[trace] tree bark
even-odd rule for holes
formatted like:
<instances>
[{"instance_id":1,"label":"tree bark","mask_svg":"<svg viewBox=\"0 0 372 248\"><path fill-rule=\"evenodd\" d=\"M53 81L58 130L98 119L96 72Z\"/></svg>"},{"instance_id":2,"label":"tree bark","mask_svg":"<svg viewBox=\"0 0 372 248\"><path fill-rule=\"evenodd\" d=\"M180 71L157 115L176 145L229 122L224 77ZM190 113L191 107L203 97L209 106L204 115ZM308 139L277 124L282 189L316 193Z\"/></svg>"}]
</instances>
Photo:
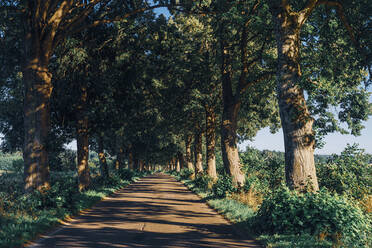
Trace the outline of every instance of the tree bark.
<instances>
[{"instance_id":1,"label":"tree bark","mask_svg":"<svg viewBox=\"0 0 372 248\"><path fill-rule=\"evenodd\" d=\"M105 178L108 177L109 173L108 171L108 167L104 151L104 139L103 134L100 134L98 138L98 154L100 162L101 176Z\"/></svg>"},{"instance_id":2,"label":"tree bark","mask_svg":"<svg viewBox=\"0 0 372 248\"><path fill-rule=\"evenodd\" d=\"M25 47L26 60L23 69L23 77L25 94L24 103L24 124L25 132L23 153L24 163L24 189L28 192L35 189L39 190L50 189L50 174L48 160L48 138L50 130L50 98L52 91L52 76L48 69L50 54L48 47L44 47L38 39L38 36L31 31L26 34Z\"/></svg>"},{"instance_id":3,"label":"tree bark","mask_svg":"<svg viewBox=\"0 0 372 248\"><path fill-rule=\"evenodd\" d=\"M195 133L194 139L195 145L195 164L196 172L195 170L196 175L202 174L203 173L202 156L202 131L198 128Z\"/></svg>"},{"instance_id":4,"label":"tree bark","mask_svg":"<svg viewBox=\"0 0 372 248\"><path fill-rule=\"evenodd\" d=\"M216 117L214 109L211 107L207 106L205 107L206 113L206 145L207 167L207 173L210 177L214 179L214 180L217 179L216 164L215 150L215 146L216 140L215 142Z\"/></svg>"},{"instance_id":5,"label":"tree bark","mask_svg":"<svg viewBox=\"0 0 372 248\"><path fill-rule=\"evenodd\" d=\"M280 115L283 131L285 148L286 178L286 182L289 187L300 191L307 190L317 191L319 188L316 173L314 159L314 143L315 145L314 133L312 129L313 119L310 114L307 106L303 91L298 84L301 77L301 73L299 60L300 56L299 52L300 48L300 33L301 25L305 22L303 15L288 10L285 5L273 5L271 7L276 28L276 36L278 55L277 86L277 94L278 98Z\"/></svg>"},{"instance_id":6,"label":"tree bark","mask_svg":"<svg viewBox=\"0 0 372 248\"><path fill-rule=\"evenodd\" d=\"M192 145L192 135L187 135L186 138L185 142L186 146L186 165L189 170L195 171L194 168L194 166L192 162L192 151L191 147Z\"/></svg>"},{"instance_id":7,"label":"tree bark","mask_svg":"<svg viewBox=\"0 0 372 248\"><path fill-rule=\"evenodd\" d=\"M223 161L225 170L232 178L233 184L241 188L245 182L245 175L242 173L240 161L237 144L237 129L238 113L240 109L241 102L233 95L231 78L232 76L230 61L230 55L228 49L221 41L221 52L223 61L221 65L222 81L223 105L223 110L221 126L221 148Z\"/></svg>"},{"instance_id":8,"label":"tree bark","mask_svg":"<svg viewBox=\"0 0 372 248\"><path fill-rule=\"evenodd\" d=\"M78 185L79 191L85 191L89 186L91 181L90 172L88 161L89 157L89 143L88 126L89 122L85 109L87 98L87 92L86 87L82 86L81 91L80 103L77 108L77 161L78 181Z\"/></svg>"},{"instance_id":9,"label":"tree bark","mask_svg":"<svg viewBox=\"0 0 372 248\"><path fill-rule=\"evenodd\" d=\"M124 168L124 149L121 142L122 136L117 134L115 142L116 149L116 157L115 166L115 170L119 170Z\"/></svg>"},{"instance_id":10,"label":"tree bark","mask_svg":"<svg viewBox=\"0 0 372 248\"><path fill-rule=\"evenodd\" d=\"M129 146L128 159L128 167L130 170L134 170L134 164L133 153L132 148L133 147Z\"/></svg>"},{"instance_id":11,"label":"tree bark","mask_svg":"<svg viewBox=\"0 0 372 248\"><path fill-rule=\"evenodd\" d=\"M180 169L183 169L185 165L185 159L183 153L179 151L177 154L177 158L180 164Z\"/></svg>"},{"instance_id":12,"label":"tree bark","mask_svg":"<svg viewBox=\"0 0 372 248\"><path fill-rule=\"evenodd\" d=\"M175 158L176 167L176 171L179 172L180 172L181 169L180 160L178 156L177 158Z\"/></svg>"},{"instance_id":13,"label":"tree bark","mask_svg":"<svg viewBox=\"0 0 372 248\"><path fill-rule=\"evenodd\" d=\"M119 147L117 153L117 157L115 163L115 169L118 170L119 170L124 168L124 149L121 147Z\"/></svg>"}]
</instances>

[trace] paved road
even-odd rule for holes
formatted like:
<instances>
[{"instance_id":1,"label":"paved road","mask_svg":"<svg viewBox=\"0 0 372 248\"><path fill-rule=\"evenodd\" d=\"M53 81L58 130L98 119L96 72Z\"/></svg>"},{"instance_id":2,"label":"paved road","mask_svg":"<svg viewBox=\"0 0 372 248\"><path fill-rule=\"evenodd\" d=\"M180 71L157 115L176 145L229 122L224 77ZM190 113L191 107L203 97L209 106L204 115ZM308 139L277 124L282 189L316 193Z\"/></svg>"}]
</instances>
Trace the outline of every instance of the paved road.
<instances>
[{"instance_id":1,"label":"paved road","mask_svg":"<svg viewBox=\"0 0 372 248\"><path fill-rule=\"evenodd\" d=\"M139 247L143 248L150 247L222 247L226 248L259 247L254 241L242 239L225 219L211 209L183 185L167 175L157 174L142 179L101 202L70 223L50 234L29 247L43 247L47 248L58 247Z\"/></svg>"}]
</instances>

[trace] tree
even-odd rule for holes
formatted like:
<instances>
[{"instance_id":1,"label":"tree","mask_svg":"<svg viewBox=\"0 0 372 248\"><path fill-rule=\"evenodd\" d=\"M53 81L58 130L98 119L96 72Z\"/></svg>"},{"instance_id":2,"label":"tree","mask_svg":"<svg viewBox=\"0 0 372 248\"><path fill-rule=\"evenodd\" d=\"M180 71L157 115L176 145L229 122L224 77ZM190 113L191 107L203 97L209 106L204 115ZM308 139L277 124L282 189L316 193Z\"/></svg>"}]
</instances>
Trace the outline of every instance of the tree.
<instances>
[{"instance_id":1,"label":"tree","mask_svg":"<svg viewBox=\"0 0 372 248\"><path fill-rule=\"evenodd\" d=\"M123 19L141 12L161 6L169 6L165 1L149 6L147 2L139 1L126 1L119 8L116 1L96 0L98 1L65 1L0 1L1 8L13 13L18 13L24 28L23 46L24 46L23 66L22 71L25 94L24 103L24 116L25 142L23 150L25 167L25 190L30 191L34 189L42 190L50 188L49 177L48 152L47 151L48 137L50 132L50 98L53 90L52 79L52 75L48 68L50 60L58 44L68 36L90 27L105 23L113 22L115 20ZM89 15L93 18L93 22L86 22Z\"/></svg>"},{"instance_id":2,"label":"tree","mask_svg":"<svg viewBox=\"0 0 372 248\"><path fill-rule=\"evenodd\" d=\"M285 149L286 171L286 178L287 184L290 188L301 190L308 188L315 191L319 189L316 173L314 159L315 135L313 129L314 120L306 103L304 92L304 80L311 81L318 76L305 75L309 77L304 79L301 71L300 54L301 42L300 35L305 23L318 6L322 4L336 8L339 16L345 27L350 31L350 27L346 20L341 3L332 1L323 1L311 0L304 2L297 3L293 6L286 0L274 2L268 1L272 15L275 28L278 56L277 83L277 91L281 120L283 129ZM359 117L365 118L365 115Z\"/></svg>"}]
</instances>

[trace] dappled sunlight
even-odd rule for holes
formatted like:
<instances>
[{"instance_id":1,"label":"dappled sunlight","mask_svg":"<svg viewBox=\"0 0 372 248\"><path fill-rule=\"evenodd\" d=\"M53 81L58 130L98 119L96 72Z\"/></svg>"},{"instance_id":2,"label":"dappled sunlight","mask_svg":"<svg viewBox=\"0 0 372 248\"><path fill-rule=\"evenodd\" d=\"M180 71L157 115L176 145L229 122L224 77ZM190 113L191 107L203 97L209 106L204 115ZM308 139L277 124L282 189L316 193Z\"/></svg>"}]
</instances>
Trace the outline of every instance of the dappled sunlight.
<instances>
[{"instance_id":1,"label":"dappled sunlight","mask_svg":"<svg viewBox=\"0 0 372 248\"><path fill-rule=\"evenodd\" d=\"M111 196L87 211L57 232L47 237L35 247L52 247L61 245L67 247L191 247L260 247L252 241L243 239L237 235L228 222L205 204L203 200L192 193L180 183L168 176L159 174L152 176L146 177Z\"/></svg>"}]
</instances>

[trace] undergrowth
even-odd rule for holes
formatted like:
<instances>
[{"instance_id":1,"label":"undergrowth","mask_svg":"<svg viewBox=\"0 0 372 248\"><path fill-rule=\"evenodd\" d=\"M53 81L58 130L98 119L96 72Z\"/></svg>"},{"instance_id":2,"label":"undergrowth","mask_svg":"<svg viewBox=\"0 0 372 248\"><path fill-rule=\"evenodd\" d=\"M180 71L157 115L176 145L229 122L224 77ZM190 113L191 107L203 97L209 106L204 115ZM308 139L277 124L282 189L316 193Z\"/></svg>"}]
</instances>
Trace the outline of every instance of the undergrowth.
<instances>
[{"instance_id":1,"label":"undergrowth","mask_svg":"<svg viewBox=\"0 0 372 248\"><path fill-rule=\"evenodd\" d=\"M217 160L218 180L211 186L209 177L205 175L197 175L193 181L189 177L181 176L190 172L169 172L193 191L206 200L208 204L219 212L241 229L267 247L372 247L371 204L371 156L365 153L355 145L345 148L341 155L332 155L317 164L318 173L321 190L316 193L300 193L289 190L285 187L284 174L284 157L282 153L266 151L262 152L249 147L245 153L240 154L243 163L243 169L246 174L246 183L244 187L238 189L233 186L231 178L225 175L221 161Z\"/></svg>"}]
</instances>

